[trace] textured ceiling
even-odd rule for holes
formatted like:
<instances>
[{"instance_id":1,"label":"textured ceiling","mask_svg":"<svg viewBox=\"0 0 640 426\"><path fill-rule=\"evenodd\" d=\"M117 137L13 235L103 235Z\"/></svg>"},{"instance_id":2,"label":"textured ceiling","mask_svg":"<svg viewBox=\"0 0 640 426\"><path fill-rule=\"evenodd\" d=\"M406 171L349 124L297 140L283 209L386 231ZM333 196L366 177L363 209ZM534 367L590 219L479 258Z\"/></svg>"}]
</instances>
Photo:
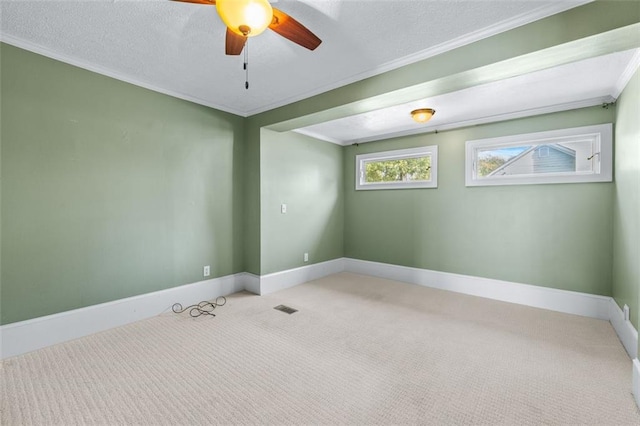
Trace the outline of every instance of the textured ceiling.
<instances>
[{"instance_id":1,"label":"textured ceiling","mask_svg":"<svg viewBox=\"0 0 640 426\"><path fill-rule=\"evenodd\" d=\"M584 0L551 1L523 0L486 1L432 0L279 0L276 6L298 20L318 35L324 42L312 53L269 31L249 40L250 90L245 90L242 57L224 56L224 27L214 7L161 0L135 1L11 1L1 0L1 21L2 41L154 90L244 116L250 115L290 103L439 53L588 2Z\"/></svg>"},{"instance_id":2,"label":"textured ceiling","mask_svg":"<svg viewBox=\"0 0 640 426\"><path fill-rule=\"evenodd\" d=\"M414 101L301 128L295 131L320 139L344 145L364 142L403 135L420 133L470 125L602 104L615 101L640 62L640 49L634 49L579 61L543 70L426 99L418 99ZM420 124L414 122L409 113L414 109L427 107L435 109L436 113L428 123Z\"/></svg>"}]
</instances>

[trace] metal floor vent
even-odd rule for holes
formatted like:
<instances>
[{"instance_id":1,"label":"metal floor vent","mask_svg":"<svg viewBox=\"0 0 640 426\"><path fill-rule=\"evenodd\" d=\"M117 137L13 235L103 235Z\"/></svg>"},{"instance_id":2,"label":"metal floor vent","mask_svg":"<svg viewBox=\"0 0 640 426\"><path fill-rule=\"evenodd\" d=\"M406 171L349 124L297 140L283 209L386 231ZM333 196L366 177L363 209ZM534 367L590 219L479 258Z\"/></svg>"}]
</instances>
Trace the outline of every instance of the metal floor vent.
<instances>
[{"instance_id":1,"label":"metal floor vent","mask_svg":"<svg viewBox=\"0 0 640 426\"><path fill-rule=\"evenodd\" d=\"M297 312L297 310L292 308L285 305L279 305L273 308L275 309L284 312L288 314L292 314L296 312Z\"/></svg>"}]
</instances>

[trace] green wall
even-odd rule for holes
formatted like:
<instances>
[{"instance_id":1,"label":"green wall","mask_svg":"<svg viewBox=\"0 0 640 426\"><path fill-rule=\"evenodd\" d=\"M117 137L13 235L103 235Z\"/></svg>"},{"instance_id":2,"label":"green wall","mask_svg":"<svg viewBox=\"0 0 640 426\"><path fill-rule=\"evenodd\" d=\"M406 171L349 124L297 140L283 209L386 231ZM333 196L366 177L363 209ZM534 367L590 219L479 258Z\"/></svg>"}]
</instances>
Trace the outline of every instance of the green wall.
<instances>
[{"instance_id":1,"label":"green wall","mask_svg":"<svg viewBox=\"0 0 640 426\"><path fill-rule=\"evenodd\" d=\"M613 296L621 308L626 303L630 308L630 319L637 330L640 323L640 204L640 71L636 72L618 100L615 133L615 183L613 216L614 220L613 247Z\"/></svg>"},{"instance_id":2,"label":"green wall","mask_svg":"<svg viewBox=\"0 0 640 426\"><path fill-rule=\"evenodd\" d=\"M429 96L638 45L631 35L640 20L640 10L634 2L597 1L377 76L245 119L168 97L7 46L1 46L2 95L0 244L1 322L6 323L202 280L202 265L211 264L213 277L241 271L263 274L302 265L301 253L309 250L311 263L345 255L500 278L603 294L611 293L613 184L534 187L504 188L464 188L459 157L465 139L612 121L612 111L594 110L529 119L345 148L286 133L270 134L268 130L284 130L403 102L408 96ZM354 194L350 171L353 154L398 144L439 144L442 163L440 189L434 191ZM327 179L329 169L343 174L344 187L335 189L336 181L324 181L331 189L327 194L301 185L290 179L301 173L293 165L300 161L319 172L318 179ZM537 251L522 241L568 249L570 244L556 232L560 223L569 223L561 232L576 238L564 266L547 252ZM280 216L279 205L284 195L292 208L304 207L311 217ZM380 235L388 235L386 256L351 237L365 236L370 244L380 241ZM369 207L376 208L386 198L389 202L369 219L357 220ZM567 272L571 267L593 260L597 249L599 265ZM570 216L570 209L579 206L593 206L591 214ZM368 226L389 223L375 238L367 235ZM299 147L310 149L318 158L306 159ZM344 165L335 169L336 151L343 154ZM406 231L410 224L420 225L415 233ZM279 155L285 166L273 166ZM598 223L588 234L578 232ZM507 240L495 235L505 229ZM491 247L486 253L474 243ZM438 227L436 218L448 220Z\"/></svg>"},{"instance_id":3,"label":"green wall","mask_svg":"<svg viewBox=\"0 0 640 426\"><path fill-rule=\"evenodd\" d=\"M243 118L162 95L3 44L0 48L1 64L2 220L1 320L4 324L203 280L203 265L211 265L212 278L244 271L242 246Z\"/></svg>"},{"instance_id":4,"label":"green wall","mask_svg":"<svg viewBox=\"0 0 640 426\"><path fill-rule=\"evenodd\" d=\"M292 132L278 133L262 129L261 149L261 275L343 257L344 214L343 207L343 147ZM282 203L288 205L286 214L281 213ZM308 264L303 261L304 252L309 254Z\"/></svg>"},{"instance_id":5,"label":"green wall","mask_svg":"<svg viewBox=\"0 0 640 426\"><path fill-rule=\"evenodd\" d=\"M446 92L501 79L573 61L635 47L639 43L628 34L637 34L637 28L631 26L640 22L640 9L636 1L595 1L514 29L385 73L381 74L278 108L250 117L246 124L247 146L244 202L245 207L244 226L245 264L248 272L259 274L261 257L261 230L259 217L261 209L260 183L260 129L266 127L272 130L286 130L405 102L409 98L413 100L418 96L426 98Z\"/></svg>"},{"instance_id":6,"label":"green wall","mask_svg":"<svg viewBox=\"0 0 640 426\"><path fill-rule=\"evenodd\" d=\"M243 192L244 210L243 223L244 237L243 241L244 251L244 259L245 271L256 275L260 275L261 271L260 265L261 261L260 234L261 230L260 221L261 208L260 191L260 172L261 168L260 151L261 124L257 122L254 118L247 118L245 122L245 163L244 168L246 172L244 181Z\"/></svg>"},{"instance_id":7,"label":"green wall","mask_svg":"<svg viewBox=\"0 0 640 426\"><path fill-rule=\"evenodd\" d=\"M501 186L465 188L465 141L469 140L587 125L614 122L614 111L595 107L450 131L380 141L346 148L345 163L345 257L360 259L503 280L603 295L611 294L612 183ZM414 147L438 145L438 189L355 191L355 154Z\"/></svg>"}]
</instances>

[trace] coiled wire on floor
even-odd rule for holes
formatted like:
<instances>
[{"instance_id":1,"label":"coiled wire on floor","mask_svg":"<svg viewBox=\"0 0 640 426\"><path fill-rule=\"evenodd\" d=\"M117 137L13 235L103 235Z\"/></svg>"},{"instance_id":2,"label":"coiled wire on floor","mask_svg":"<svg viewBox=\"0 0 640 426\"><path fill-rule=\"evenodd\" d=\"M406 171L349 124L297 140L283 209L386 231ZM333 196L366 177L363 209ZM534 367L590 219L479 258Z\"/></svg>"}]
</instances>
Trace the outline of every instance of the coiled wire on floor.
<instances>
[{"instance_id":1,"label":"coiled wire on floor","mask_svg":"<svg viewBox=\"0 0 640 426\"><path fill-rule=\"evenodd\" d=\"M172 307L172 311L179 314L189 310L189 315L194 318L204 315L216 316L213 312L215 308L219 306L223 306L226 302L226 298L223 296L219 296L213 302L205 301L200 302L196 304L185 307L184 309L180 303L175 303Z\"/></svg>"}]
</instances>

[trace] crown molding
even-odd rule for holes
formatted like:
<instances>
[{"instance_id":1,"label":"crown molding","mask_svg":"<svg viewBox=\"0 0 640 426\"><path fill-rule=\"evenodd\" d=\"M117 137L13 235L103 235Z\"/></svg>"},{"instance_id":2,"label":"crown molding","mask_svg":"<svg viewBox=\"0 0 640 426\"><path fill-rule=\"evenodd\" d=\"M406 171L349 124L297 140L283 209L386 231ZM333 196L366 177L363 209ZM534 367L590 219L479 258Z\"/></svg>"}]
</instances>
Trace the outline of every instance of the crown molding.
<instances>
[{"instance_id":1,"label":"crown molding","mask_svg":"<svg viewBox=\"0 0 640 426\"><path fill-rule=\"evenodd\" d=\"M407 136L450 130L477 125L486 124L534 116L601 105L605 103L615 102L615 98L611 96L605 96L578 101L506 113L488 116L475 119L440 124L387 133L370 137L350 140L341 142L343 146L377 141ZM320 139L325 140L320 134L313 137Z\"/></svg>"},{"instance_id":2,"label":"crown molding","mask_svg":"<svg viewBox=\"0 0 640 426\"><path fill-rule=\"evenodd\" d=\"M594 1L595 0L582 0L575 2L557 2L539 7L529 12L521 14L512 18L454 39L423 50L385 63L372 69L304 93L297 95L257 108L246 111L247 116L255 115L296 102L372 77L412 64L473 43L536 21Z\"/></svg>"},{"instance_id":3,"label":"crown molding","mask_svg":"<svg viewBox=\"0 0 640 426\"><path fill-rule=\"evenodd\" d=\"M69 55L57 52L53 50L17 37L5 34L0 34L0 41L65 63L163 94L240 116L247 117L290 104L337 88L405 66L507 31L587 3L593 0L578 0L569 2L556 2L539 7L529 12L521 14L512 18L418 52L385 63L368 71L356 74L336 82L255 108L246 110L241 110L161 87L118 71Z\"/></svg>"},{"instance_id":4,"label":"crown molding","mask_svg":"<svg viewBox=\"0 0 640 426\"><path fill-rule=\"evenodd\" d=\"M613 96L616 100L620 95L633 76L636 71L640 66L640 49L636 49L634 54L630 60L627 66L623 72L620 76L615 86Z\"/></svg>"},{"instance_id":5,"label":"crown molding","mask_svg":"<svg viewBox=\"0 0 640 426\"><path fill-rule=\"evenodd\" d=\"M346 144L345 142L340 140L325 136L319 133L314 132L303 128L298 129L294 129L293 131L300 134L316 139L335 144L343 146Z\"/></svg>"},{"instance_id":6,"label":"crown molding","mask_svg":"<svg viewBox=\"0 0 640 426\"><path fill-rule=\"evenodd\" d=\"M160 87L117 71L68 55L59 53L50 49L23 39L5 34L0 34L0 42L50 58L70 65L102 75L140 87L159 93L190 102L209 107L221 111L244 117L248 117L245 112L222 105L209 102L203 99L191 96L178 92Z\"/></svg>"}]
</instances>

